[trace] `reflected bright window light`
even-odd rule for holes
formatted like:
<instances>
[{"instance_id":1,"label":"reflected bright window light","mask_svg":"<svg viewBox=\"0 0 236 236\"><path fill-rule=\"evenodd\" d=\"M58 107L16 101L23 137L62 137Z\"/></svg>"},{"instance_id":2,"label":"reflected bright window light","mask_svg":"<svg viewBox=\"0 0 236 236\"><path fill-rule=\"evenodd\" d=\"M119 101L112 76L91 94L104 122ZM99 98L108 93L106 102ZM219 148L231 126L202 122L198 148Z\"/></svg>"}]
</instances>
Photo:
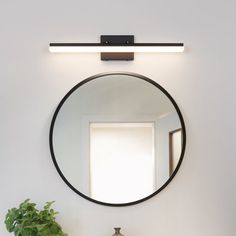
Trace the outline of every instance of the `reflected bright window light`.
<instances>
[{"instance_id":1,"label":"reflected bright window light","mask_svg":"<svg viewBox=\"0 0 236 236\"><path fill-rule=\"evenodd\" d=\"M155 171L154 142L154 123L90 123L90 193L92 198L105 202L114 202L116 203L132 201L148 196L151 192L155 191Z\"/></svg>"}]
</instances>

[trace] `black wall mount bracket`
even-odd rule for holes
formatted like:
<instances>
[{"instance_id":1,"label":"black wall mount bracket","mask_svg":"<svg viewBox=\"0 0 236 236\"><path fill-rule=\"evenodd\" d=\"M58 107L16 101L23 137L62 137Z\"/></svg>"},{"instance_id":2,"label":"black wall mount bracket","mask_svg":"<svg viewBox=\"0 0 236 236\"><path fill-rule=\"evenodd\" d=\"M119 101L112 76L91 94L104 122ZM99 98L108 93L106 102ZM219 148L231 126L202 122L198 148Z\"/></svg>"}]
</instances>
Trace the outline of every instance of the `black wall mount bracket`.
<instances>
[{"instance_id":1,"label":"black wall mount bracket","mask_svg":"<svg viewBox=\"0 0 236 236\"><path fill-rule=\"evenodd\" d=\"M130 46L134 45L134 35L101 35L100 41L102 45L111 46L125 46L130 45ZM130 60L134 60L134 53L132 52L102 52L101 55L101 60L107 61L108 60L126 60L126 61Z\"/></svg>"}]
</instances>

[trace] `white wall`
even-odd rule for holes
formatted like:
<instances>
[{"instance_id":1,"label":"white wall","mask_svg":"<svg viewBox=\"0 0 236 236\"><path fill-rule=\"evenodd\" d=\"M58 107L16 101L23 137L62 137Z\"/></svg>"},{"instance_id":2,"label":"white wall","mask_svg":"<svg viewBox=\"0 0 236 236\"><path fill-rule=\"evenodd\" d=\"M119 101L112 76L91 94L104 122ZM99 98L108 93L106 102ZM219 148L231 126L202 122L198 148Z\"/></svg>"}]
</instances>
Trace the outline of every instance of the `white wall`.
<instances>
[{"instance_id":1,"label":"white wall","mask_svg":"<svg viewBox=\"0 0 236 236\"><path fill-rule=\"evenodd\" d=\"M235 15L236 2L232 0L205 0L191 1L187 0L173 1L163 0L135 1L110 1L106 0L96 1L31 1L27 0L17 1L2 0L0 4L0 27L1 31L0 46L0 69L1 141L0 185L1 189L0 214L0 235L7 235L3 222L6 210L28 197L40 205L47 200L56 200L55 208L60 212L58 220L70 236L111 236L114 226L121 226L126 236L160 235L167 236L223 236L235 236L236 189L235 184L236 177L235 140L236 100L235 89L236 85L235 54L236 50ZM155 197L141 204L122 208L105 207L91 203L73 193L63 182L57 173L50 158L48 143L48 132L51 119L56 106L65 93L78 82L91 75L107 71L130 71L148 76L166 88L176 100L184 116L187 129L187 147L184 161L178 174L168 187ZM185 53L172 55L161 54L155 55L137 54L133 62L101 62L98 54L70 55L54 55L48 53L47 46L49 42L97 42L100 34L135 34L137 42L183 42L187 45Z\"/></svg>"}]
</instances>

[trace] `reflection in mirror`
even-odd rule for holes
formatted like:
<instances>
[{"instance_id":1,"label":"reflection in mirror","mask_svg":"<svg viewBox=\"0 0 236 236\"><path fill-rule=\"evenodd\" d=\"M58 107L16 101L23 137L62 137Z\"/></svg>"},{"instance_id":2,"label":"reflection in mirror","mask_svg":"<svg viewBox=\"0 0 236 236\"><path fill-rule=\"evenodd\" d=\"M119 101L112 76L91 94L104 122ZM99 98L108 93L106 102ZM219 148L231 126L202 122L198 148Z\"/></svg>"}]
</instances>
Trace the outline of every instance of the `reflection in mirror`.
<instances>
[{"instance_id":1,"label":"reflection in mirror","mask_svg":"<svg viewBox=\"0 0 236 236\"><path fill-rule=\"evenodd\" d=\"M169 157L170 157L169 161L170 165L169 167L170 175L172 175L174 171L177 166L179 160L180 154L181 156L182 138L182 130L180 129L176 129L178 130L174 130L170 132L169 133Z\"/></svg>"},{"instance_id":2,"label":"reflection in mirror","mask_svg":"<svg viewBox=\"0 0 236 236\"><path fill-rule=\"evenodd\" d=\"M148 195L155 190L155 180L154 163L155 165L154 151L155 147L154 142L154 123L90 123L90 181L91 197L95 199L99 199L104 202L112 202L116 203L133 201L133 199L141 199Z\"/></svg>"},{"instance_id":3,"label":"reflection in mirror","mask_svg":"<svg viewBox=\"0 0 236 236\"><path fill-rule=\"evenodd\" d=\"M107 205L122 205L134 203L146 198L162 189L174 175L182 159L185 140L185 132L182 117L173 99L157 84L147 79L128 74L116 73L95 77L74 87L65 97L60 104L54 116L50 132L51 142L51 151L54 162L60 174L73 190L90 200Z\"/></svg>"}]
</instances>

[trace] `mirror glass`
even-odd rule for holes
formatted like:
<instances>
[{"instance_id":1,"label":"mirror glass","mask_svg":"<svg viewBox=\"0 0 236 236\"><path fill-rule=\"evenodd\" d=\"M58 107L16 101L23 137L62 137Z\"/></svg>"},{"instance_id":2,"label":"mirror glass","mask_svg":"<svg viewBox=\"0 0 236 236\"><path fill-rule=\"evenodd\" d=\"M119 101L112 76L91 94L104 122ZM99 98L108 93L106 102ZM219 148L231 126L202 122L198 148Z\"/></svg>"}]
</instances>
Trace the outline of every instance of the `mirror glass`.
<instances>
[{"instance_id":1,"label":"mirror glass","mask_svg":"<svg viewBox=\"0 0 236 236\"><path fill-rule=\"evenodd\" d=\"M140 75L123 73L110 73L94 76L81 82L68 92L57 108L52 121L50 133L50 148L54 163L63 180L77 193L89 200L106 205L120 206L134 204L147 199L162 190L171 180L180 166L183 156L185 144L185 130L182 116L173 98L159 85L153 81Z\"/></svg>"}]
</instances>

